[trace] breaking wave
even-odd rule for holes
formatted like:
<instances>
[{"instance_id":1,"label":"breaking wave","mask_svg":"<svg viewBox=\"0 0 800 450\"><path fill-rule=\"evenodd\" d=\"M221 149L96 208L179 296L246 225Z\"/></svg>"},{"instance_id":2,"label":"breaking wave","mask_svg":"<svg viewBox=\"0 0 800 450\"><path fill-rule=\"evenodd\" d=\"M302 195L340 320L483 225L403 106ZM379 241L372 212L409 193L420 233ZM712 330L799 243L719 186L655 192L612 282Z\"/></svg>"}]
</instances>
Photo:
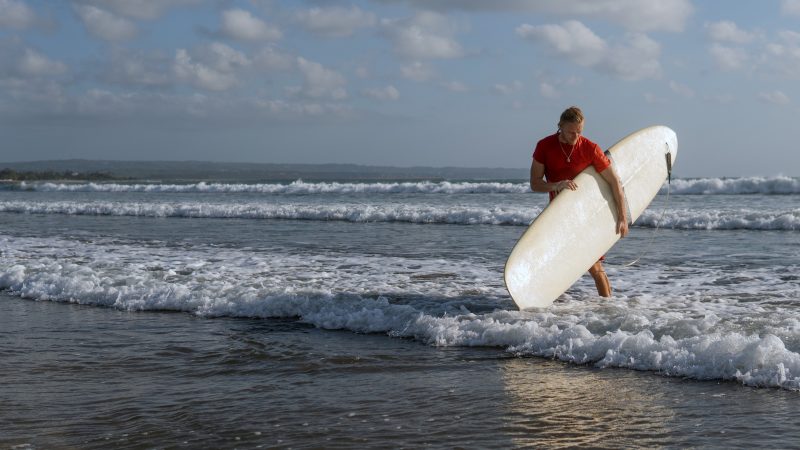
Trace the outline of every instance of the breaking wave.
<instances>
[{"instance_id":1,"label":"breaking wave","mask_svg":"<svg viewBox=\"0 0 800 450\"><path fill-rule=\"evenodd\" d=\"M496 182L484 181L468 182L432 181L412 182L367 183L333 182L306 182L298 180L288 184L276 183L223 183L203 182L188 184L171 184L79 183L22 183L18 185L8 184L3 188L48 192L139 192L162 193L256 193L280 195L345 194L481 194L526 193L531 191L527 182ZM781 176L769 177L719 178L673 179L669 188L671 195L749 195L753 194L774 195L800 195L800 178ZM664 194L668 191L666 183L659 192Z\"/></svg>"},{"instance_id":2,"label":"breaking wave","mask_svg":"<svg viewBox=\"0 0 800 450\"><path fill-rule=\"evenodd\" d=\"M519 312L512 308L492 268L477 268L467 262L357 256L341 259L331 256L303 256L275 253L257 255L244 251L213 248L152 248L114 243L69 241L49 238L0 238L0 288L11 294L34 300L78 303L136 311L181 311L205 317L292 318L325 329L338 329L416 339L429 345L495 347L519 356L532 355L599 367L622 367L696 379L734 380L746 385L800 389L800 356L794 347L800 338L800 327L791 305L742 304L722 294L715 303L684 285L686 279L671 281L669 299L660 294L636 302L621 298L596 302L590 294L578 292L576 299L565 298L546 311ZM398 296L422 293L445 304L444 310L431 309L425 301L392 301ZM445 269L455 272L434 282L424 275ZM794 289L770 274L765 270L760 276L775 278L775 289ZM660 271L638 273L640 277L659 277ZM695 282L706 283L708 274L697 273ZM480 302L492 304L495 308L477 307ZM316 277L304 277L304 272L315 273Z\"/></svg>"},{"instance_id":3,"label":"breaking wave","mask_svg":"<svg viewBox=\"0 0 800 450\"><path fill-rule=\"evenodd\" d=\"M540 207L518 207L500 206L485 208L474 206L445 206L402 204L367 204L345 203L320 204L214 203L193 202L177 203L115 202L74 202L70 201L40 202L9 201L0 203L0 212L28 214L58 214L71 215L204 218L269 219L324 221L369 222L399 222L421 224L496 225L527 226L541 211ZM800 230L800 209L779 210L775 211L747 209L735 210L704 210L674 209L663 212L648 210L635 222L635 226L650 228L658 226L665 228L693 230L772 230L795 231Z\"/></svg>"},{"instance_id":4,"label":"breaking wave","mask_svg":"<svg viewBox=\"0 0 800 450\"><path fill-rule=\"evenodd\" d=\"M774 195L795 195L800 194L800 179L784 176L777 176L773 177L720 178L678 179L673 180L669 189L671 194L676 195L749 195L753 194ZM661 188L662 194L667 192L667 186Z\"/></svg>"}]
</instances>

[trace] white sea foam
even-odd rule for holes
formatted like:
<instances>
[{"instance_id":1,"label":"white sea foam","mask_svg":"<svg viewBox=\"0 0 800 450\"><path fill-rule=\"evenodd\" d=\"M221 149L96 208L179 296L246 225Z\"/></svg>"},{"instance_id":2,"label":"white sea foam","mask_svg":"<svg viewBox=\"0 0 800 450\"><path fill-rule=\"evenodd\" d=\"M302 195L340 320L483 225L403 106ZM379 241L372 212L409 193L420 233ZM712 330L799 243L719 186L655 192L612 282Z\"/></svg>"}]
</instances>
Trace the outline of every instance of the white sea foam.
<instances>
[{"instance_id":1,"label":"white sea foam","mask_svg":"<svg viewBox=\"0 0 800 450\"><path fill-rule=\"evenodd\" d=\"M294 318L321 328L380 333L415 339L436 346L495 346L520 355L534 355L601 367L623 367L694 378L736 380L747 385L800 389L800 326L795 318L797 287L768 267L736 275L756 280L751 285L741 280L734 285L719 281L726 273L689 267L665 268L651 265L622 277L618 268L609 267L622 292L612 301L596 299L589 284L581 282L548 311L517 312L501 287L501 267L483 267L474 261L388 257L362 255L266 253L211 247L166 247L152 241L147 247L100 240L88 242L50 238L0 238L0 288L29 299L100 305L129 310L160 310L183 311L203 316L270 317ZM758 301L760 289L769 284L773 293L763 302ZM735 296L751 290L751 301L742 304ZM636 283L636 296L626 295Z\"/></svg>"},{"instance_id":2,"label":"white sea foam","mask_svg":"<svg viewBox=\"0 0 800 450\"><path fill-rule=\"evenodd\" d=\"M784 210L775 211L743 209L733 210L729 209L719 210L672 209L663 212L650 210L645 211L636 221L635 225L645 227L654 227L661 223L661 227L668 228L691 230L772 230L795 231L800 230L800 209Z\"/></svg>"},{"instance_id":3,"label":"white sea foam","mask_svg":"<svg viewBox=\"0 0 800 450\"><path fill-rule=\"evenodd\" d=\"M530 191L528 182L493 182L489 181L461 182L440 181L355 183L351 182L306 182L299 180L290 183L225 183L203 182L186 184L138 183L58 183L46 182L40 183L22 182L19 189L52 192L139 192L162 193L250 193L299 195L308 194L479 194L506 193L526 193ZM669 188L672 195L738 195L742 194L789 195L800 195L800 178L781 176L767 177L717 178L673 179ZM659 192L664 194L668 191L666 183Z\"/></svg>"},{"instance_id":4,"label":"white sea foam","mask_svg":"<svg viewBox=\"0 0 800 450\"><path fill-rule=\"evenodd\" d=\"M343 203L307 204L236 203L212 203L194 202L172 203L108 202L74 202L70 201L38 202L9 201L0 203L0 212L31 214L101 215L118 216L204 218L276 219L364 222L392 222L453 224L526 225L540 212L540 208L500 207L483 208L476 206L444 206L401 204L365 204Z\"/></svg>"},{"instance_id":5,"label":"white sea foam","mask_svg":"<svg viewBox=\"0 0 800 450\"><path fill-rule=\"evenodd\" d=\"M366 183L330 182L306 182L299 180L287 184L271 183L248 184L242 183L216 183L202 182L190 184L132 184L110 183L22 183L20 189L53 192L147 192L170 193L252 193L275 194L448 194L526 193L530 191L528 183L492 182L432 182L428 181L414 182Z\"/></svg>"},{"instance_id":6,"label":"white sea foam","mask_svg":"<svg viewBox=\"0 0 800 450\"><path fill-rule=\"evenodd\" d=\"M386 203L373 204L353 203L341 203L277 204L260 202L244 203L172 202L116 202L96 201L92 202L52 201L31 202L23 201L0 201L0 212L31 214L46 214L198 218L279 219L296 220L366 222L397 222L427 224L492 225L506 225L527 226L541 211L541 207L457 205L452 206ZM635 222L635 226L651 228L659 225L664 228L695 230L772 230L795 231L800 230L800 209L775 210L733 209L670 209L665 211L657 210L646 210Z\"/></svg>"},{"instance_id":7,"label":"white sea foam","mask_svg":"<svg viewBox=\"0 0 800 450\"><path fill-rule=\"evenodd\" d=\"M732 195L755 194L778 195L795 195L800 194L800 178L795 178L784 176L776 176L774 177L715 178L683 179L673 179L669 188L670 193L674 195ZM666 184L659 192L663 194L667 192Z\"/></svg>"}]
</instances>

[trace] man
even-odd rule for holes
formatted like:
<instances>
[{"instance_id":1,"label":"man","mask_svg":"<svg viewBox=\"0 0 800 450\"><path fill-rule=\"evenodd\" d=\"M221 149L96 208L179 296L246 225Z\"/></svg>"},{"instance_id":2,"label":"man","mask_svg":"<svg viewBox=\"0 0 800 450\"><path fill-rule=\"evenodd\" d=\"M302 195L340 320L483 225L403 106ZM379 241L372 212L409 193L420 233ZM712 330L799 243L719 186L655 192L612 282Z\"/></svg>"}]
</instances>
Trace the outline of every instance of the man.
<instances>
[{"instance_id":1,"label":"man","mask_svg":"<svg viewBox=\"0 0 800 450\"><path fill-rule=\"evenodd\" d=\"M584 121L583 112L574 105L562 112L558 125L558 131L554 134L546 137L539 141L534 151L530 174L530 185L532 190L538 192L549 192L551 202L559 192L565 189L576 190L580 187L572 180L591 164L595 169L610 186L617 206L617 216L616 233L625 238L628 232L624 193L620 181L609 160L598 145L582 136ZM611 287L602 264L602 257L589 270L601 297L611 297Z\"/></svg>"}]
</instances>

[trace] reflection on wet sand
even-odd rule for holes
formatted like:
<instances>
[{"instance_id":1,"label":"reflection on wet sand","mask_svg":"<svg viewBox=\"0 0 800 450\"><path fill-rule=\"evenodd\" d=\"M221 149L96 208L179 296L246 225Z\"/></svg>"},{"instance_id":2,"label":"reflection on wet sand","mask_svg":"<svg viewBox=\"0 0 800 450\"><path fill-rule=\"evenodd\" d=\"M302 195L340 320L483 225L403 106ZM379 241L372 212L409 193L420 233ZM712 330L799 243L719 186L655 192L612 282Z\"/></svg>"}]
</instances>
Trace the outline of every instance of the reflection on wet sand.
<instances>
[{"instance_id":1,"label":"reflection on wet sand","mask_svg":"<svg viewBox=\"0 0 800 450\"><path fill-rule=\"evenodd\" d=\"M630 376L630 371L602 370L571 366L556 362L544 362L540 359L514 358L506 361L503 368L508 412L507 433L516 447L534 446L538 448L588 447L595 448L650 447L663 445L672 439L668 425L676 412L669 406L669 399L658 398L664 394L663 390L647 391L642 389L647 383L622 383L615 375Z\"/></svg>"}]
</instances>

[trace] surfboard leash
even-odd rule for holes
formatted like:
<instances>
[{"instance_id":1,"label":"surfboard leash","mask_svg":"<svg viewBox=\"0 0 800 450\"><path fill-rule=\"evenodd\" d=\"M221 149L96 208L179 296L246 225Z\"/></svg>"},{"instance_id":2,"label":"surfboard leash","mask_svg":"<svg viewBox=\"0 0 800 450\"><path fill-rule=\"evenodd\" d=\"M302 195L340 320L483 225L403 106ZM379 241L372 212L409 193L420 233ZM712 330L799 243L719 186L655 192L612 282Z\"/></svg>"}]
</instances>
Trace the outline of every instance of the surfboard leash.
<instances>
[{"instance_id":1,"label":"surfboard leash","mask_svg":"<svg viewBox=\"0 0 800 450\"><path fill-rule=\"evenodd\" d=\"M635 260L622 266L625 267L629 267L634 265L642 259L649 250L660 228L669 205L671 181L672 163L672 155L669 149L669 142L665 143L667 150L665 153L665 157L668 174L668 179L667 194L664 207L656 224L656 228L653 232L649 241L643 250Z\"/></svg>"}]
</instances>

